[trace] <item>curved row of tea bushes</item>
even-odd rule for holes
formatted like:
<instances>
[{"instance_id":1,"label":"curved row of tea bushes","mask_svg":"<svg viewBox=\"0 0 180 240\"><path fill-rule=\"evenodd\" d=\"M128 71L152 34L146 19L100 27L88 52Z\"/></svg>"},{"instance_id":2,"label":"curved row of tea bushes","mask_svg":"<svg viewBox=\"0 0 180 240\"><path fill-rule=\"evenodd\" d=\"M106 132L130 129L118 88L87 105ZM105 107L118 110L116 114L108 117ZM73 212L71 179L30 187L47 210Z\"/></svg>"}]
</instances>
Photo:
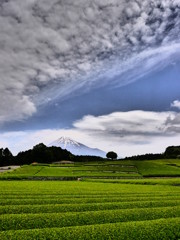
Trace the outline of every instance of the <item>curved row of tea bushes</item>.
<instances>
[{"instance_id":1,"label":"curved row of tea bushes","mask_svg":"<svg viewBox=\"0 0 180 240\"><path fill-rule=\"evenodd\" d=\"M21 239L26 240L30 240L34 239L39 240L85 240L111 240L109 239L118 240L136 240L134 239L143 240L176 240L180 238L180 218L172 218L168 219L161 219L149 221L141 221L122 223L114 223L85 226L70 227L60 228L49 228L28 230L10 231L5 231L0 233L0 239L5 240L17 240Z\"/></svg>"},{"instance_id":2,"label":"curved row of tea bushes","mask_svg":"<svg viewBox=\"0 0 180 240\"><path fill-rule=\"evenodd\" d=\"M162 196L142 196L128 197L130 196L124 197L114 197L110 198L104 197L103 196L100 198L78 198L74 199L73 197L71 198L63 198L54 196L53 198L36 198L34 195L34 198L28 199L21 199L16 198L8 199L0 199L0 204L1 206L8 205L27 205L31 204L34 205L38 204L36 205L42 204L40 205L47 204L64 204L87 203L93 203L120 202L129 202L148 201L160 201L164 198ZM170 200L180 200L180 195L175 195L173 196L166 196L165 198L167 201Z\"/></svg>"},{"instance_id":3,"label":"curved row of tea bushes","mask_svg":"<svg viewBox=\"0 0 180 240\"><path fill-rule=\"evenodd\" d=\"M180 217L180 207L168 207L166 208L163 207L159 208L129 209L117 210L95 211L91 212L85 211L87 212L73 213L51 213L29 214L8 214L0 216L0 231L11 230L27 229L60 227L75 226L88 225L109 223L124 222L134 221L151 220L163 218L169 218Z\"/></svg>"},{"instance_id":4,"label":"curved row of tea bushes","mask_svg":"<svg viewBox=\"0 0 180 240\"><path fill-rule=\"evenodd\" d=\"M36 213L50 213L71 212L75 212L96 211L105 210L124 209L145 208L165 207L178 206L180 207L180 200L163 200L161 201L148 201L128 202L124 202L100 203L78 204L50 204L44 205L46 204L40 205L10 205L0 206L0 215L3 214L9 214Z\"/></svg>"}]
</instances>

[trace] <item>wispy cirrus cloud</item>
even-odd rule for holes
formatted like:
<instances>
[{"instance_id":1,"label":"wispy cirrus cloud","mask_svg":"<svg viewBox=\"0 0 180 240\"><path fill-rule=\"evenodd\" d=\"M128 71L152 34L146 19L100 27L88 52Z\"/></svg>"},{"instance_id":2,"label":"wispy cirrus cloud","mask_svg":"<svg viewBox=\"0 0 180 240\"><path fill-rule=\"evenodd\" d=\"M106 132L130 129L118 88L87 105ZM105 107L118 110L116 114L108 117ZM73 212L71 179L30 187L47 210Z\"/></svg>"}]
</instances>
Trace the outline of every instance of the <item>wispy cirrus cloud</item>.
<instances>
[{"instance_id":1,"label":"wispy cirrus cloud","mask_svg":"<svg viewBox=\"0 0 180 240\"><path fill-rule=\"evenodd\" d=\"M180 4L178 0L147 0L143 1L139 0L127 1L110 0L106 1L93 0L63 1L54 0L50 1L46 0L32 0L28 1L14 0L5 1L1 0L0 5L0 104L0 123L15 120L21 120L33 114L36 110L37 106L44 104L57 97L61 99L78 90L84 91L93 87L97 87L114 82L114 85L123 85L135 80L151 71L164 66L175 60L180 53L180 44L178 40L180 36ZM122 76L117 80L117 76Z\"/></svg>"}]
</instances>

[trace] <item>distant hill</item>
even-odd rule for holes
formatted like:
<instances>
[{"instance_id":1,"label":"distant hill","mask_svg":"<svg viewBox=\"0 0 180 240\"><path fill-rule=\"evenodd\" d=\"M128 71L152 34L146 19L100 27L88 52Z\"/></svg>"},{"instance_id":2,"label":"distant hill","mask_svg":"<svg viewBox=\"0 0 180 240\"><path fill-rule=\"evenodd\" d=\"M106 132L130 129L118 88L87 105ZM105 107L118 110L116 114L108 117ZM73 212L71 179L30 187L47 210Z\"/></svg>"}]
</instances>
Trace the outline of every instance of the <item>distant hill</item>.
<instances>
[{"instance_id":1,"label":"distant hill","mask_svg":"<svg viewBox=\"0 0 180 240\"><path fill-rule=\"evenodd\" d=\"M103 151L97 148L91 148L81 143L77 142L70 138L66 137L60 137L60 138L54 141L47 146L53 146L60 147L69 151L73 154L76 155L85 155L96 156L105 157L106 155L107 154Z\"/></svg>"}]
</instances>

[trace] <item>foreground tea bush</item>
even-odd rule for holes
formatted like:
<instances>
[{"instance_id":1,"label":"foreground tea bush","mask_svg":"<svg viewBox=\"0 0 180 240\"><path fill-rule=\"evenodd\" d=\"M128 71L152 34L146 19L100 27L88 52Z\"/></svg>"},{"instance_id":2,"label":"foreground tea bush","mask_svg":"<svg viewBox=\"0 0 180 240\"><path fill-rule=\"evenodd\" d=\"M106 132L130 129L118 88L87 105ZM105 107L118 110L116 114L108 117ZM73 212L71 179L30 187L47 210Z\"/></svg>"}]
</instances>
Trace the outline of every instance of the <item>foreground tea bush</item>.
<instances>
[{"instance_id":1,"label":"foreground tea bush","mask_svg":"<svg viewBox=\"0 0 180 240\"><path fill-rule=\"evenodd\" d=\"M145 185L142 179L142 184L122 183L124 182L114 183L80 182L76 181L72 182L50 181L0 181L0 240L22 240L44 240L60 240L77 240L119 240L123 239L130 240L148 239L163 240L180 239L180 188L171 184L164 184L156 178L156 185L150 183ZM174 178L173 184L177 182Z\"/></svg>"},{"instance_id":2,"label":"foreground tea bush","mask_svg":"<svg viewBox=\"0 0 180 240\"><path fill-rule=\"evenodd\" d=\"M56 213L46 214L43 213L39 214L28 214L8 215L4 215L0 216L0 231L14 229L12 230L25 229L59 227L88 225L108 223L125 222L131 221L152 220L162 218L167 218L180 217L180 207L168 207L166 208L155 208L133 209L118 210L96 211L92 212L72 213L68 213L60 214Z\"/></svg>"},{"instance_id":3,"label":"foreground tea bush","mask_svg":"<svg viewBox=\"0 0 180 240\"><path fill-rule=\"evenodd\" d=\"M159 201L163 200L163 197L161 196L153 196L155 197L147 196L142 196L144 197L138 196L133 196L135 197L128 196L122 197L118 197L104 198L103 196L100 198L91 198L91 197L75 199L74 198L70 199L64 199L60 197L57 198L53 197L49 199L48 198L36 199L35 198L29 199L0 199L0 204L1 206L5 206L10 205L10 206L14 205L38 205L57 204L65 204L65 203L70 205L73 204L80 204L99 203L112 203L121 202L121 203L125 202L134 203L132 202L153 201ZM165 197L166 201L168 201L175 200L180 201L180 195L176 195L172 196L167 196Z\"/></svg>"},{"instance_id":4,"label":"foreground tea bush","mask_svg":"<svg viewBox=\"0 0 180 240\"><path fill-rule=\"evenodd\" d=\"M118 240L132 240L136 239L141 240L177 240L180 236L180 218L173 218L169 219L162 219L150 221L132 222L123 223L105 224L85 226L72 227L64 228L50 228L31 230L9 231L5 231L0 233L0 239L5 240L17 240L21 239L26 240L30 240L34 239L39 240L85 240L111 240L109 239Z\"/></svg>"},{"instance_id":5,"label":"foreground tea bush","mask_svg":"<svg viewBox=\"0 0 180 240\"><path fill-rule=\"evenodd\" d=\"M144 201L126 202L100 203L78 204L63 204L33 205L10 205L0 206L0 214L10 214L31 213L51 213L70 212L77 212L94 211L107 210L122 209L145 208L158 207L179 206L180 208L180 200L166 200L157 201L148 200L150 201Z\"/></svg>"}]
</instances>

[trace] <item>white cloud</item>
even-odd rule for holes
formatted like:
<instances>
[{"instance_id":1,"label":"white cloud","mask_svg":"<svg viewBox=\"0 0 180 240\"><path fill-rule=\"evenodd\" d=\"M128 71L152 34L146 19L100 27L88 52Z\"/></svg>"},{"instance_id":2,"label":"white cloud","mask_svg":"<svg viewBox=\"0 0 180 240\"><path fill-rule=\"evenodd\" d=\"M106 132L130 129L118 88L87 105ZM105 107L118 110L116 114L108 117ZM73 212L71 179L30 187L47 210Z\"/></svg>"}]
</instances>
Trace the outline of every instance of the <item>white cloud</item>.
<instances>
[{"instance_id":1,"label":"white cloud","mask_svg":"<svg viewBox=\"0 0 180 240\"><path fill-rule=\"evenodd\" d=\"M134 80L146 74L154 69L165 66L171 62L176 60L177 54L180 54L180 45L177 41L180 37L180 33L179 28L180 24L179 1L141 0L126 1L113 0L101 1L81 0L75 1L71 0L65 1L51 0L32 0L26 1L16 0L0 1L0 27L1 31L0 38L0 123L15 120L21 120L31 115L35 112L38 105L46 103L46 99L61 98L68 97L69 94L80 88L84 91L84 85L86 85L86 90L91 87L107 84L113 80L117 75L121 76L115 84L122 85Z\"/></svg>"},{"instance_id":2,"label":"white cloud","mask_svg":"<svg viewBox=\"0 0 180 240\"><path fill-rule=\"evenodd\" d=\"M176 131L173 130L173 127L175 127L174 121L180 117L180 114L173 112L159 112L137 111L131 111L127 112L117 112L107 115L95 117L90 115L84 117L80 120L75 122L74 125L75 128L82 131L87 132L93 135L98 135L103 137L123 138L123 141L132 142L139 144L139 141L141 144L144 140L144 143L148 142L151 137L160 136L167 136L176 134ZM176 127L180 127L180 121L176 121Z\"/></svg>"},{"instance_id":3,"label":"white cloud","mask_svg":"<svg viewBox=\"0 0 180 240\"><path fill-rule=\"evenodd\" d=\"M180 109L180 101L178 100L177 100L173 101L173 103L171 104L171 108L172 107Z\"/></svg>"},{"instance_id":4,"label":"white cloud","mask_svg":"<svg viewBox=\"0 0 180 240\"><path fill-rule=\"evenodd\" d=\"M32 131L22 132L13 132L1 134L0 141L4 141L8 143L8 147L15 153L21 150L28 149L41 142L48 144L62 136L67 136L88 146L101 149L105 151L114 150L121 156L127 156L139 154L163 152L168 145L178 145L180 134L180 114L173 112L156 112L134 111L129 112L117 112L107 115L95 117L96 116L85 116L80 120L75 122L73 129L52 129Z\"/></svg>"}]
</instances>

